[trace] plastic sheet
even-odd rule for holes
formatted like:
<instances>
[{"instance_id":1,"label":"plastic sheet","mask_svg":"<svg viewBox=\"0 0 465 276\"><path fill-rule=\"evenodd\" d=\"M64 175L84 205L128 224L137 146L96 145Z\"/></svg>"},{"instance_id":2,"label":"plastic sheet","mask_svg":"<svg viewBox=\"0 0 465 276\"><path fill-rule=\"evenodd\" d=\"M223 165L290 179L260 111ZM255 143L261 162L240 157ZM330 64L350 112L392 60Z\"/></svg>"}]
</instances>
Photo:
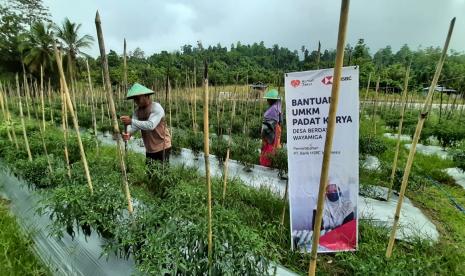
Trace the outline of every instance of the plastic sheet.
<instances>
[{"instance_id":1,"label":"plastic sheet","mask_svg":"<svg viewBox=\"0 0 465 276\"><path fill-rule=\"evenodd\" d=\"M440 236L434 224L416 207L412 204L408 198L405 198L401 214L400 223L402 230L397 232L396 237L399 239L408 240L414 237L419 237L429 240L437 241ZM372 191L377 190L386 195L379 195L375 196L367 194L366 196L359 195L359 213L361 218L373 221L384 227L391 227L398 197L394 194L390 201L386 203L385 199L387 192L381 187L372 186ZM234 160L229 160L229 178L240 178L245 184L255 187L265 186L283 196L285 189L286 181L279 178L277 171L269 168L257 165L253 167L251 172L246 172L243 165ZM180 155L170 155L170 163L175 164L182 164L193 167L197 167L202 174L205 170L204 161L202 154L196 159L191 150L187 149L182 149ZM210 155L211 174L217 176L222 176L222 169L219 165L214 155ZM145 154L145 147L139 145L139 139L132 139L128 144L128 148L136 152ZM374 156L369 156L366 164L371 169L375 170L379 169L380 163L379 159ZM104 144L111 145L115 145L115 141L108 137L99 136L99 138Z\"/></svg>"},{"instance_id":2,"label":"plastic sheet","mask_svg":"<svg viewBox=\"0 0 465 276\"><path fill-rule=\"evenodd\" d=\"M34 249L37 254L50 269L54 275L131 275L135 270L134 263L131 259L127 260L121 259L113 255L107 256L102 256L102 245L104 241L93 230L91 236L86 239L82 233L77 231L74 240L67 234L61 239L50 236L50 232L48 226L52 223L48 214L40 215L36 213L41 198L41 194L28 188L27 184L10 174L5 165L0 163L0 188L1 196L10 200L11 211L15 215L20 226L28 232L32 232L32 238L34 242Z\"/></svg>"}]
</instances>

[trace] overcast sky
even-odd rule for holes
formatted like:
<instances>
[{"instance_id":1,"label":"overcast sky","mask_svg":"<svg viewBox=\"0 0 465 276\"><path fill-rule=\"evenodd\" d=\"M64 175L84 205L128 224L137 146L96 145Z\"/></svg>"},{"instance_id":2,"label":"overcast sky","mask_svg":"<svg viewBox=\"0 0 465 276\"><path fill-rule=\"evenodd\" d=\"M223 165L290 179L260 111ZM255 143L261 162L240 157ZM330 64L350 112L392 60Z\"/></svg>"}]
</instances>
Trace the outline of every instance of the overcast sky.
<instances>
[{"instance_id":1,"label":"overcast sky","mask_svg":"<svg viewBox=\"0 0 465 276\"><path fill-rule=\"evenodd\" d=\"M193 0L189 1L185 0L80 0L76 1L64 0L42 0L50 9L54 23L61 23L65 17L82 24L81 33L96 36L94 19L96 10L100 12L107 51L112 49L122 54L123 38L127 38L128 52L139 46L147 55L164 50L171 51L179 50L182 45L187 44L195 45L197 40L201 40L204 46L220 44L227 47L240 40L243 44L264 41L267 48L275 44L298 50L304 45L311 50L316 49L319 39L323 48L335 49L336 45L340 5L340 0ZM450 20L456 15L457 18L450 48L460 51L465 51L465 0L351 0L350 8L347 43L354 45L359 38L364 38L372 54L380 48L390 44L397 51L405 42L412 48L443 45ZM98 45L96 41L92 49L85 51L93 56L98 56Z\"/></svg>"}]
</instances>

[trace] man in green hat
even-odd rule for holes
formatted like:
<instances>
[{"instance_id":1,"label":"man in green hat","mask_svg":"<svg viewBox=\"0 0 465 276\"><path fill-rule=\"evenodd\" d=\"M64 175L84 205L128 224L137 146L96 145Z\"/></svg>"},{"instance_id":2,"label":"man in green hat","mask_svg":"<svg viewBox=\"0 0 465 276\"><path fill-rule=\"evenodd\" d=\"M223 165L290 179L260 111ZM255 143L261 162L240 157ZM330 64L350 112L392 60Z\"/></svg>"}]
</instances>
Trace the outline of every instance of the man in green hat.
<instances>
[{"instance_id":1,"label":"man in green hat","mask_svg":"<svg viewBox=\"0 0 465 276\"><path fill-rule=\"evenodd\" d=\"M281 101L279 96L279 92L275 89L269 89L265 94L263 98L266 99L269 105L268 109L265 111L261 129L262 145L259 163L263 166L270 167L271 165L271 158L273 154L275 154L276 149L281 148L281 130L282 120Z\"/></svg>"},{"instance_id":2,"label":"man in green hat","mask_svg":"<svg viewBox=\"0 0 465 276\"><path fill-rule=\"evenodd\" d=\"M132 116L121 116L121 120L128 129L123 134L123 140L128 141L133 133L140 130L146 151L147 164L150 164L154 160L168 162L171 148L171 137L166 123L164 110L160 104L151 100L150 95L155 93L152 90L136 82L129 90L126 99L133 99L137 107Z\"/></svg>"}]
</instances>

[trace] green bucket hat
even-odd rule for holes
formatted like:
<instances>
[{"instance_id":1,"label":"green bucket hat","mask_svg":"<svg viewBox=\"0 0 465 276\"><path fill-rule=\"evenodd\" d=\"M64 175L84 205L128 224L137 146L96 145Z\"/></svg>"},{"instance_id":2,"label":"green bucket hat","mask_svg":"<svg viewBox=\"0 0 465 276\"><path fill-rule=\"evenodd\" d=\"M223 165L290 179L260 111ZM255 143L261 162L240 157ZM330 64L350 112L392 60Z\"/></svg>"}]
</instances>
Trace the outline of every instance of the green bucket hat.
<instances>
[{"instance_id":1,"label":"green bucket hat","mask_svg":"<svg viewBox=\"0 0 465 276\"><path fill-rule=\"evenodd\" d=\"M126 99L131 99L139 95L154 94L154 91L138 83L134 83L127 93Z\"/></svg>"},{"instance_id":2,"label":"green bucket hat","mask_svg":"<svg viewBox=\"0 0 465 276\"><path fill-rule=\"evenodd\" d=\"M274 99L278 100L280 99L279 92L275 89L271 89L269 90L265 93L263 98L266 99Z\"/></svg>"}]
</instances>

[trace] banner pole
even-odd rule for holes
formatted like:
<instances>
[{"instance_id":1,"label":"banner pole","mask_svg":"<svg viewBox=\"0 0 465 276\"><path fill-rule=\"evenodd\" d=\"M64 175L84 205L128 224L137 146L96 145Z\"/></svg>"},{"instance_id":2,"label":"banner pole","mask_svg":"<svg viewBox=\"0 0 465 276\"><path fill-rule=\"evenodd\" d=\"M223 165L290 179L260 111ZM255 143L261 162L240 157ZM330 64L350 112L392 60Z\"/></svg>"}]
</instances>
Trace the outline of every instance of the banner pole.
<instances>
[{"instance_id":1,"label":"banner pole","mask_svg":"<svg viewBox=\"0 0 465 276\"><path fill-rule=\"evenodd\" d=\"M311 276L315 275L317 262L317 253L320 236L320 232L323 213L324 197L328 178L332 146L336 122L336 115L339 97L340 84L342 72L342 68L344 56L344 48L345 44L348 18L350 0L342 0L341 7L339 25L336 57L331 95L331 101L329 109L328 125L326 134L324 152L321 172L319 189L313 237L308 275Z\"/></svg>"}]
</instances>

